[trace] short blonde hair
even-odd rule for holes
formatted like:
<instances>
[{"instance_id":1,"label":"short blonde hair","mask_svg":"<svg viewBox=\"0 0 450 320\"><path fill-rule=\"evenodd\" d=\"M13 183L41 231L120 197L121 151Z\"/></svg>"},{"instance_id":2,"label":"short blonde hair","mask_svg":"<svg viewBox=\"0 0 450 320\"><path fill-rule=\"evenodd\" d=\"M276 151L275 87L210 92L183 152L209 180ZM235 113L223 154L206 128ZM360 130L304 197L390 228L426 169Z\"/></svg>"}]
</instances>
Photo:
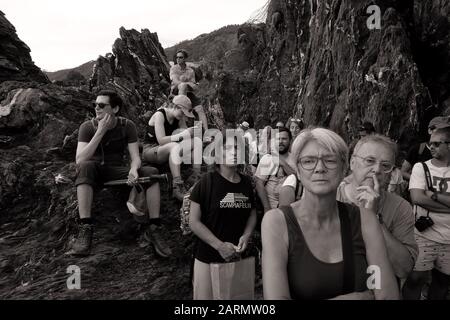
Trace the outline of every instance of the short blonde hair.
<instances>
[{"instance_id":1,"label":"short blonde hair","mask_svg":"<svg viewBox=\"0 0 450 320\"><path fill-rule=\"evenodd\" d=\"M347 162L349 150L347 145L343 139L336 133L328 129L317 127L315 128L310 128L302 130L298 136L297 136L292 145L291 154L292 159L297 163L299 156L301 152L308 142L314 141L329 151L336 155L341 161L343 165L343 172L346 172L348 167L348 162Z\"/></svg>"}]
</instances>

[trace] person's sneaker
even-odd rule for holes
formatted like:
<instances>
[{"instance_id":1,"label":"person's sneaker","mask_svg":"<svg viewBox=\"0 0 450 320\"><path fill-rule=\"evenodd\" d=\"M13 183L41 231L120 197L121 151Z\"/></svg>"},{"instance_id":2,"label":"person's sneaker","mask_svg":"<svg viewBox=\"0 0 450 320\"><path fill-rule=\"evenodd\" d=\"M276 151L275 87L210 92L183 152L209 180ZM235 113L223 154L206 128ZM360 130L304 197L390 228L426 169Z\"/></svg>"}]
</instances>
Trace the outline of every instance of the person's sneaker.
<instances>
[{"instance_id":1,"label":"person's sneaker","mask_svg":"<svg viewBox=\"0 0 450 320\"><path fill-rule=\"evenodd\" d=\"M71 255L80 256L85 256L89 255L91 247L92 241L93 229L93 225L89 224L80 224L79 229L78 236L72 244L70 252Z\"/></svg>"},{"instance_id":2,"label":"person's sneaker","mask_svg":"<svg viewBox=\"0 0 450 320\"><path fill-rule=\"evenodd\" d=\"M162 226L150 225L144 234L144 238L150 243L152 244L157 254L162 257L166 258L172 255L171 249L167 246L166 242L164 239L164 235L165 231Z\"/></svg>"},{"instance_id":3,"label":"person's sneaker","mask_svg":"<svg viewBox=\"0 0 450 320\"><path fill-rule=\"evenodd\" d=\"M182 202L184 196L187 191L186 190L183 182L179 183L174 183L173 186L172 193L173 197Z\"/></svg>"}]
</instances>

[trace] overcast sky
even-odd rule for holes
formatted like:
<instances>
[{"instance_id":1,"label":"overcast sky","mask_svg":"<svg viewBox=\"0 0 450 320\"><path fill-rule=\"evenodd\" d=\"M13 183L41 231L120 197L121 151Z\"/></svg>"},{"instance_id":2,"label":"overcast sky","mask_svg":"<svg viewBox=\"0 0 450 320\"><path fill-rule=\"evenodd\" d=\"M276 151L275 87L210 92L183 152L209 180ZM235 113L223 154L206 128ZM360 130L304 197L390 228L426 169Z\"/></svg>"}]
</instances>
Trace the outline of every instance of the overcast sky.
<instances>
[{"instance_id":1,"label":"overcast sky","mask_svg":"<svg viewBox=\"0 0 450 320\"><path fill-rule=\"evenodd\" d=\"M169 47L183 40L194 38L203 33L207 33L229 24L240 24L246 21L259 9L266 5L267 0L107 0L0 0L0 10L4 12L6 17L15 27L19 38L30 47L33 60L37 66L48 71L53 71L75 67L91 60L95 60L99 54L110 52L114 40L119 37L119 29L122 25L127 29L133 28L139 31L145 28L157 33L163 48Z\"/></svg>"}]
</instances>

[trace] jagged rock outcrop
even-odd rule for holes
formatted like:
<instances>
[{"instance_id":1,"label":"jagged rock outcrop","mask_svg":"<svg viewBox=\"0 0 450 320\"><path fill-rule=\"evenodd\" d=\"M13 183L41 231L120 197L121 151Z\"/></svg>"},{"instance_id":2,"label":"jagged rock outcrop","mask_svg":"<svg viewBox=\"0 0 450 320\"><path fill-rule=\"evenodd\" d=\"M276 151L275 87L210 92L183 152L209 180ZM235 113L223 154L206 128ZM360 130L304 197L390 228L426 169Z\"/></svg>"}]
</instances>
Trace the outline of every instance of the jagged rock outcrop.
<instances>
[{"instance_id":1,"label":"jagged rock outcrop","mask_svg":"<svg viewBox=\"0 0 450 320\"><path fill-rule=\"evenodd\" d=\"M49 82L47 77L39 68L34 65L30 55L30 48L18 38L14 27L6 18L3 12L0 10L0 83L7 80L28 81L35 81L45 83Z\"/></svg>"},{"instance_id":2,"label":"jagged rock outcrop","mask_svg":"<svg viewBox=\"0 0 450 320\"><path fill-rule=\"evenodd\" d=\"M433 104L437 109L439 113L450 115L450 21L450 2L443 0L421 1L415 0L413 10L413 55L418 66L422 81L429 90ZM424 130L427 124L422 124Z\"/></svg>"},{"instance_id":3,"label":"jagged rock outcrop","mask_svg":"<svg viewBox=\"0 0 450 320\"><path fill-rule=\"evenodd\" d=\"M153 111L162 104L162 101L167 98L170 80L169 79L169 72L170 66L168 62L163 49L159 41L156 33L151 33L148 29L144 29L139 32L133 29L128 31L123 26L120 30L120 37L113 43L112 52L104 56L99 56L94 67L90 82L91 89L95 90L101 87L109 87L117 89L129 104L138 107L138 111L149 110Z\"/></svg>"}]
</instances>

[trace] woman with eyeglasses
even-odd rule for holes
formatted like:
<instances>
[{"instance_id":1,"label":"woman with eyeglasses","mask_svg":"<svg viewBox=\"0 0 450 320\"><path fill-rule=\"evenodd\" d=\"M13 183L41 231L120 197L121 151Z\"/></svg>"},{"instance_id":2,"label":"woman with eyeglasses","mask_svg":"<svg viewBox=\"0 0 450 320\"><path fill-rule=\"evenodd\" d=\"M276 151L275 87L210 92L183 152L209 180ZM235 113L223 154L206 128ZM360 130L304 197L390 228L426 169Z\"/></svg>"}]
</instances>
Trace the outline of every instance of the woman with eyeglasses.
<instances>
[{"instance_id":1,"label":"woman with eyeglasses","mask_svg":"<svg viewBox=\"0 0 450 320\"><path fill-rule=\"evenodd\" d=\"M200 148L202 151L202 141L198 138L193 137L195 127L191 127L187 128L186 121L186 117L194 118L190 99L184 95L176 95L173 100L157 110L150 119L147 133L144 140L143 157L144 161L155 164L163 164L168 162L173 179L173 196L181 202L186 191L181 175L180 165L182 164L180 143L183 143L186 147L188 143L190 148ZM193 166L194 170L193 175L200 176L200 163Z\"/></svg>"},{"instance_id":2,"label":"woman with eyeglasses","mask_svg":"<svg viewBox=\"0 0 450 320\"><path fill-rule=\"evenodd\" d=\"M265 214L262 224L262 262L264 299L294 299L298 300L327 299L398 299L398 291L392 269L389 263L380 227L373 211L373 205L377 195L373 189L367 188L358 195L360 208L336 201L336 192L346 170L348 153L348 147L341 137L332 131L322 128L303 130L294 142L291 153L297 164L297 174L304 188L304 195L301 200L280 208L271 210ZM366 282L368 277L369 265L377 266L374 277L383 284L380 288L370 281Z\"/></svg>"}]
</instances>

